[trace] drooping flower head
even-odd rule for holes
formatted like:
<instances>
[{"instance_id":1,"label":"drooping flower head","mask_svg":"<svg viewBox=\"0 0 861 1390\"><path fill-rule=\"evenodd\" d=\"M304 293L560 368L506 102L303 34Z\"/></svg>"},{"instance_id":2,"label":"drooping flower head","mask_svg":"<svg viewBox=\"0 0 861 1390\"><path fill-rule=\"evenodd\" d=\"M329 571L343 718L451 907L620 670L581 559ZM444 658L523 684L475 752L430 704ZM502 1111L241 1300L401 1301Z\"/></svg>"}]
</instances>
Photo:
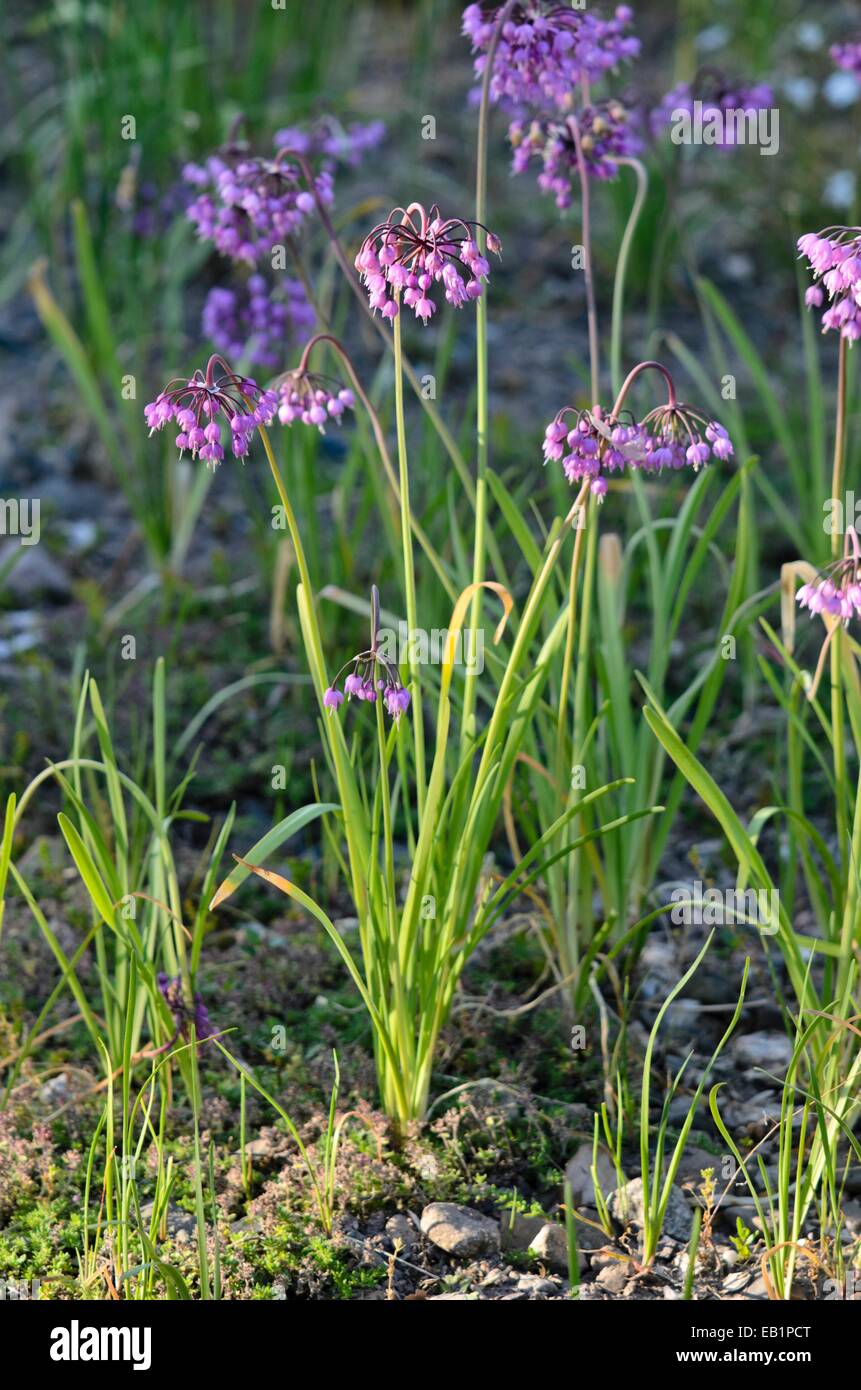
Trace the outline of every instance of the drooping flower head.
<instances>
[{"instance_id":1,"label":"drooping flower head","mask_svg":"<svg viewBox=\"0 0 861 1390\"><path fill-rule=\"evenodd\" d=\"M640 50L639 39L627 33L634 15L629 5L617 6L613 19L604 19L592 13L541 0L527 0L514 6L502 27L494 58L489 91L491 101L546 110L570 110L581 82L597 80L623 62L636 58ZM463 13L463 31L473 44L475 78L482 79L501 8L470 4Z\"/></svg>"},{"instance_id":2,"label":"drooping flower head","mask_svg":"<svg viewBox=\"0 0 861 1390\"><path fill-rule=\"evenodd\" d=\"M837 330L850 344L861 337L861 228L826 228L818 234L808 233L799 238L798 251L806 258L813 272L814 282L806 292L805 301L808 308L821 307L828 298L828 306L822 316L822 331Z\"/></svg>"},{"instance_id":3,"label":"drooping flower head","mask_svg":"<svg viewBox=\"0 0 861 1390\"><path fill-rule=\"evenodd\" d=\"M272 420L279 402L274 392L261 388L252 379L234 374L223 358L215 354L210 360L204 373L199 368L189 380L178 378L168 384L154 401L145 407L144 414L151 433L162 428L170 421L175 421L179 429L176 444L181 453L188 450L214 468L225 457L223 425L235 457L244 457L248 452L253 431Z\"/></svg>"},{"instance_id":4,"label":"drooping flower head","mask_svg":"<svg viewBox=\"0 0 861 1390\"><path fill-rule=\"evenodd\" d=\"M407 209L397 208L366 236L354 263L368 291L371 308L390 320L398 316L400 299L426 324L438 307L433 297L434 287L441 284L447 301L456 307L482 296L484 284L489 278L489 263L479 250L474 223L459 218L443 219L436 204L428 211L421 204L411 203ZM491 231L486 231L487 249L498 256L501 252L501 242Z\"/></svg>"},{"instance_id":5,"label":"drooping flower head","mask_svg":"<svg viewBox=\"0 0 861 1390\"><path fill-rule=\"evenodd\" d=\"M612 411L606 413L599 404L589 411L567 406L557 414L546 429L543 447L544 461L561 462L566 478L572 483L589 484L590 490L600 503L607 491L607 475L628 468L653 472L690 466L697 470L713 458L726 460L733 455L733 446L724 427L690 406L677 401L671 375L658 363L641 363L629 376ZM637 375L648 367L659 369L668 384L668 400L651 411L638 422L621 407L628 388Z\"/></svg>"},{"instance_id":6,"label":"drooping flower head","mask_svg":"<svg viewBox=\"0 0 861 1390\"><path fill-rule=\"evenodd\" d=\"M298 421L305 425L318 428L321 433L325 433L325 425L331 421L340 422L345 410L355 408L355 398L352 390L331 379L320 374L298 369L281 376L275 384L279 401L278 418L282 424L289 426Z\"/></svg>"},{"instance_id":7,"label":"drooping flower head","mask_svg":"<svg viewBox=\"0 0 861 1390\"><path fill-rule=\"evenodd\" d=\"M827 614L846 626L854 616L861 614L861 556L858 537L854 527L848 526L846 533L843 556L822 569L815 579L803 585L796 594L796 601L812 614Z\"/></svg>"},{"instance_id":8,"label":"drooping flower head","mask_svg":"<svg viewBox=\"0 0 861 1390\"><path fill-rule=\"evenodd\" d=\"M314 327L315 315L300 280L280 275L277 284L271 285L262 275L253 274L245 283L234 288L212 287L204 304L202 320L203 331L220 353L229 358L243 358L253 364L273 369L282 361L285 340L302 337Z\"/></svg>"},{"instance_id":9,"label":"drooping flower head","mask_svg":"<svg viewBox=\"0 0 861 1390\"><path fill-rule=\"evenodd\" d=\"M572 188L579 181L578 137L586 175L601 180L611 180L617 176L619 159L630 158L641 152L642 143L635 132L630 115L621 102L610 100L557 120L534 120L527 125L519 120L511 123L508 134L513 151L512 173L524 173L533 158L539 158L543 166L537 180L542 192L553 194L559 209L569 208L572 200Z\"/></svg>"},{"instance_id":10,"label":"drooping flower head","mask_svg":"<svg viewBox=\"0 0 861 1390\"><path fill-rule=\"evenodd\" d=\"M397 668L384 652L380 639L379 608L379 595L375 585L372 589L371 612L371 645L367 650L357 654L345 663L323 695L323 704L331 716L343 703L346 695L347 700L355 699L373 704L380 698L391 718L397 723L410 706L410 692L402 685ZM342 689L337 688L346 671Z\"/></svg>"},{"instance_id":11,"label":"drooping flower head","mask_svg":"<svg viewBox=\"0 0 861 1390\"><path fill-rule=\"evenodd\" d=\"M158 989L173 1016L175 1030L171 1039L157 1051L161 1052L169 1050L181 1036L185 1039L190 1038L190 1026L193 1022L197 1043L213 1035L217 1032L211 1022L205 1005L199 993L195 993L193 1005L186 1004L183 994L182 980L180 976L172 978L161 972L157 976Z\"/></svg>"}]
</instances>

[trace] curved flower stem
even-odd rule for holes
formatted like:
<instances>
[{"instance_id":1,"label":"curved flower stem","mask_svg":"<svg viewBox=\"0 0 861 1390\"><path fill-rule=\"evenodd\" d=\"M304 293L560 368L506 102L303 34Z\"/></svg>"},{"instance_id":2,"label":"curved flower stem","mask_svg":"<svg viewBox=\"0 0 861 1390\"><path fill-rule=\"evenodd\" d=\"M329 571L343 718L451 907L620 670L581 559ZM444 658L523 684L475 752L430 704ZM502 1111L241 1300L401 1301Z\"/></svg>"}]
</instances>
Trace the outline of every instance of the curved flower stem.
<instances>
[{"instance_id":1,"label":"curved flower stem","mask_svg":"<svg viewBox=\"0 0 861 1390\"><path fill-rule=\"evenodd\" d=\"M390 352L394 351L392 337L383 324L370 310L367 298L344 251L328 210L317 189L312 170L304 156L293 150L281 152L294 159L300 168L315 202L317 211L338 265L366 315ZM423 392L421 383L410 363L402 358L402 370L431 422L463 483L471 504L475 505L475 491L468 467L452 435L435 405Z\"/></svg>"},{"instance_id":2,"label":"curved flower stem","mask_svg":"<svg viewBox=\"0 0 861 1390\"><path fill-rule=\"evenodd\" d=\"M472 583L479 586L484 577L486 545L488 440L489 423L487 290L476 303L476 431L477 465L475 495L475 520ZM495 57L503 28L513 8L514 0L507 0L499 12L485 58L478 118L476 161L476 237L479 250L483 255L486 247L487 172L491 82ZM470 663L465 676L463 714L461 728L461 750L475 738L475 713L477 672ZM475 652L482 608L482 587L476 587L468 623L469 639Z\"/></svg>"},{"instance_id":3,"label":"curved flower stem","mask_svg":"<svg viewBox=\"0 0 861 1390\"><path fill-rule=\"evenodd\" d=\"M315 345L322 342L328 343L342 362L354 390L361 402L369 419L379 454L398 506L401 507L401 493L397 477L379 417L362 385L351 359L341 342L330 332L316 334L306 345L298 370L305 370L311 352ZM456 601L457 591L446 571L440 558L421 525L408 508L412 531L452 602Z\"/></svg>"},{"instance_id":4,"label":"curved flower stem","mask_svg":"<svg viewBox=\"0 0 861 1390\"><path fill-rule=\"evenodd\" d=\"M624 157L617 162L630 166L635 172L637 185L634 200L619 248L614 283L612 310L610 358L611 382L613 391L618 392L621 380L622 340L624 317L624 291L630 250L648 190L648 174L646 168L638 159Z\"/></svg>"},{"instance_id":5,"label":"curved flower stem","mask_svg":"<svg viewBox=\"0 0 861 1390\"><path fill-rule=\"evenodd\" d=\"M426 790L424 735L419 663L415 655L415 636L418 626L410 516L409 478L406 439L402 367L401 316L399 311L394 320L393 332L395 363L396 414L399 466L400 502L405 595L408 627L407 651L410 676L415 756L415 768L418 816L420 820L424 809Z\"/></svg>"}]
</instances>

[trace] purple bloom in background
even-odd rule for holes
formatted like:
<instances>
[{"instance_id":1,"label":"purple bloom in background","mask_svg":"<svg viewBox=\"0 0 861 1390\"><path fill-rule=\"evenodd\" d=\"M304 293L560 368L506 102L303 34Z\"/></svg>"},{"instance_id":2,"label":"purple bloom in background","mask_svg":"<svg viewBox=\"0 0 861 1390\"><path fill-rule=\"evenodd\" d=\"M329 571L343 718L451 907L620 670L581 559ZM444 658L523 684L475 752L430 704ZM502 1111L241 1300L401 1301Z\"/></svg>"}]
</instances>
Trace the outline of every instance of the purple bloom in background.
<instances>
[{"instance_id":1,"label":"purple bloom in background","mask_svg":"<svg viewBox=\"0 0 861 1390\"><path fill-rule=\"evenodd\" d=\"M731 83L721 74L709 69L697 75L692 83L682 82L667 93L649 115L649 124L653 135L657 137L683 112L693 117L696 102L700 103L703 126L713 124L717 138L713 143L722 148L730 148L736 145L735 122L726 119L730 113L742 112L749 113L770 108L774 105L774 90L767 84Z\"/></svg>"},{"instance_id":2,"label":"purple bloom in background","mask_svg":"<svg viewBox=\"0 0 861 1390\"><path fill-rule=\"evenodd\" d=\"M307 130L297 127L284 128L275 133L275 148L292 150L307 157L324 156L343 162L352 167L358 166L366 153L379 147L385 137L387 128L384 122L378 120L367 123L355 122L345 127L332 116L323 116Z\"/></svg>"},{"instance_id":3,"label":"purple bloom in background","mask_svg":"<svg viewBox=\"0 0 861 1390\"><path fill-rule=\"evenodd\" d=\"M222 255L253 266L275 246L285 243L316 210L314 192L308 188L302 171L297 163L280 154L272 158L262 158L245 153L245 147L234 145L208 159L204 165L188 164L183 171L185 180L200 191L186 211L201 239L212 241ZM320 200L329 205L333 198L331 173L325 169L315 177L314 188Z\"/></svg>"},{"instance_id":4,"label":"purple bloom in background","mask_svg":"<svg viewBox=\"0 0 861 1390\"><path fill-rule=\"evenodd\" d=\"M196 1039L199 1042L215 1034L217 1030L212 1024L205 1005L199 993L195 993L193 1006L189 1007L184 1001L181 977L169 977L161 971L157 977L158 988L174 1019L175 1030L171 1039L159 1051L168 1051L181 1036L186 1040L190 1035L190 1024L194 1024Z\"/></svg>"},{"instance_id":5,"label":"purple bloom in background","mask_svg":"<svg viewBox=\"0 0 861 1390\"><path fill-rule=\"evenodd\" d=\"M181 453L188 449L194 457L199 457L213 468L225 457L223 425L235 457L243 457L248 453L251 438L258 426L268 424L276 412L278 400L274 392L262 389L251 379L234 374L222 358L213 355L204 374L199 368L190 380L177 379L169 383L154 401L145 407L144 414L151 433L162 429L169 421L175 421L179 429L176 444Z\"/></svg>"},{"instance_id":6,"label":"purple bloom in background","mask_svg":"<svg viewBox=\"0 0 861 1390\"><path fill-rule=\"evenodd\" d=\"M808 233L799 238L798 250L807 260L814 274L814 282L806 292L805 301L808 308L821 307L828 298L828 306L822 316L822 331L835 330L851 344L861 336L861 228L834 228L818 234Z\"/></svg>"},{"instance_id":7,"label":"purple bloom in background","mask_svg":"<svg viewBox=\"0 0 861 1390\"><path fill-rule=\"evenodd\" d=\"M238 288L216 287L210 290L204 307L202 321L203 333L219 351L229 358L243 358L255 365L274 368L282 361L285 340L304 337L314 326L315 316L300 280L282 276L274 287L262 276L256 273Z\"/></svg>"},{"instance_id":8,"label":"purple bloom in background","mask_svg":"<svg viewBox=\"0 0 861 1390\"><path fill-rule=\"evenodd\" d=\"M503 26L495 55L490 85L490 100L547 109L569 110L579 84L584 80L595 81L622 63L637 57L641 48L637 38L627 33L634 15L629 5L618 6L612 19L541 0L528 0L515 6ZM476 79L483 78L489 47L499 15L499 7L487 8L471 3L463 13L463 31L472 43Z\"/></svg>"},{"instance_id":9,"label":"purple bloom in background","mask_svg":"<svg viewBox=\"0 0 861 1390\"><path fill-rule=\"evenodd\" d=\"M489 264L479 250L475 237L475 224L458 218L443 219L436 204L428 211L417 202L405 209L395 208L387 220L373 229L364 240L355 261L356 268L368 290L371 309L390 320L398 316L400 299L426 324L438 307L433 295L435 286L442 285L446 301L456 307L482 296L484 283L489 279ZM498 256L501 252L501 242L492 232L486 231L487 249ZM469 277L464 281L462 269Z\"/></svg>"},{"instance_id":10,"label":"purple bloom in background","mask_svg":"<svg viewBox=\"0 0 861 1390\"><path fill-rule=\"evenodd\" d=\"M861 77L861 40L855 40L833 45L829 51L831 59L838 68L852 73L857 76Z\"/></svg>"},{"instance_id":11,"label":"purple bloom in background","mask_svg":"<svg viewBox=\"0 0 861 1390\"><path fill-rule=\"evenodd\" d=\"M642 143L633 131L630 114L620 102L612 100L597 106L587 107L577 115L550 121L533 120L528 126L516 120L509 128L509 139L513 149L512 173L519 174L525 172L532 158L540 158L543 168L537 179L542 192L554 194L559 209L568 209L572 200L572 184L579 178L579 171L575 130L579 129L584 166L588 175L603 181L617 177L619 159L632 157L640 152Z\"/></svg>"}]
</instances>

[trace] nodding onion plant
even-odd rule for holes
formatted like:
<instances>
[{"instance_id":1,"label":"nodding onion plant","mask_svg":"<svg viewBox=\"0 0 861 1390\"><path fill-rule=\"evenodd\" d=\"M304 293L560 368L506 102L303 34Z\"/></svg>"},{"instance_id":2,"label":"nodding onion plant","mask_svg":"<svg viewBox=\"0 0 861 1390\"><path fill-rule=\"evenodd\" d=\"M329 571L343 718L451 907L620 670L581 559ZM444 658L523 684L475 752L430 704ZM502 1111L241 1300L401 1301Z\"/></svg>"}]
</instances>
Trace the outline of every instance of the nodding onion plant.
<instances>
[{"instance_id":1,"label":"nodding onion plant","mask_svg":"<svg viewBox=\"0 0 861 1390\"><path fill-rule=\"evenodd\" d=\"M624 775L561 802L507 873L489 866L488 853L513 773L543 701L565 708L576 643L576 579L586 530L588 564L594 556L595 508L607 487L605 472L626 466L657 471L732 453L724 429L678 401L671 376L660 363L639 363L619 388L613 410L562 411L547 433L548 456L559 457L578 492L534 557L532 580L507 653L492 658L495 689L471 663L458 693L454 674L464 637L473 653L480 639L482 598L487 590L504 606L493 644L499 644L515 603L505 586L486 575L486 557L496 552L488 521L488 426L487 255L501 254L501 240L485 225L488 123L497 55L506 62L505 25L514 7L509 0L473 38L485 50L479 111L475 219L448 216L414 201L395 209L365 237L355 259L356 283L307 170L296 155L338 260L356 290L365 285L370 312L392 327L398 460L396 480L382 430L345 352L330 333L311 341L297 370L278 378L273 392L236 375L220 357L182 386L170 385L146 411L156 429L175 418L180 428L177 444L215 465L224 455L222 428L229 429L234 453L244 458L252 433L259 432L291 537L299 573L297 600L304 646L319 705L329 769L338 792L340 835L327 828L359 920L360 958L351 953L325 912L295 885L261 866L273 836L253 847L214 896L217 907L252 870L304 905L326 928L361 994L372 1021L380 1092L384 1107L400 1126L425 1114L435 1049L469 955L503 912L557 861L656 810L646 803L599 821L600 802L634 779ZM372 593L370 645L345 663L350 675L330 679L302 535L266 431L270 420L318 424L352 406L357 395L368 411L380 457L399 504L408 647L400 664L381 651L378 595ZM476 305L476 476L467 491L473 506L472 581L458 595L440 564L433 565L453 604L437 678L422 664L413 549L414 537L430 559L433 554L411 508L401 327L404 307L425 327L438 310L439 291L453 308ZM639 422L622 416L629 389L647 368L663 375L668 399ZM346 395L308 372L308 356L322 337L346 367L354 390ZM570 598L556 611L552 578L570 529L575 529ZM346 698L373 707L374 732L345 739L340 710ZM584 52L599 42L624 57L623 19L600 31L584 20ZM586 275L594 403L599 396L592 270ZM403 892L397 871L396 835L406 845L410 867ZM564 652L562 688L544 696L555 657Z\"/></svg>"}]
</instances>

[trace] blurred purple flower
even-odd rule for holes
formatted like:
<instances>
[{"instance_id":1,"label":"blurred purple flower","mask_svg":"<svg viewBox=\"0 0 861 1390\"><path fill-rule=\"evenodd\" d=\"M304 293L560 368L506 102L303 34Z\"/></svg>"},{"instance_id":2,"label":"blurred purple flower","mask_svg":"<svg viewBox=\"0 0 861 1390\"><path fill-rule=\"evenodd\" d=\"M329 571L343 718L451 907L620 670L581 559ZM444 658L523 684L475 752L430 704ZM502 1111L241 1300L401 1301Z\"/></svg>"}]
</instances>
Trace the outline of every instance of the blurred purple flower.
<instances>
[{"instance_id":1,"label":"blurred purple flower","mask_svg":"<svg viewBox=\"0 0 861 1390\"><path fill-rule=\"evenodd\" d=\"M316 210L314 191L324 203L332 203L332 174L324 169L315 178L313 190L308 188L300 166L281 153L272 158L263 158L247 154L245 145L231 145L222 153L211 156L204 165L188 164L183 171L185 180L200 191L186 211L202 240L211 240L222 255L253 266L275 246L285 243Z\"/></svg>"},{"instance_id":2,"label":"blurred purple flower","mask_svg":"<svg viewBox=\"0 0 861 1390\"><path fill-rule=\"evenodd\" d=\"M326 156L354 167L358 166L365 154L379 146L385 137L387 128L384 122L378 120L368 123L354 122L345 127L332 116L325 116L306 129L295 127L284 128L275 133L275 148L292 150L307 157Z\"/></svg>"},{"instance_id":3,"label":"blurred purple flower","mask_svg":"<svg viewBox=\"0 0 861 1390\"><path fill-rule=\"evenodd\" d=\"M578 180L579 174L575 129L579 128L584 166L589 176L601 180L611 180L618 174L618 159L633 157L641 151L642 143L634 131L631 116L620 102L612 100L597 106L589 106L575 116L549 121L532 121L528 127L516 120L509 128L509 139L513 149L512 173L524 173L533 158L541 159L543 167L537 182L543 192L553 194L560 209L567 209L572 203L572 184Z\"/></svg>"},{"instance_id":4,"label":"blurred purple flower","mask_svg":"<svg viewBox=\"0 0 861 1390\"><path fill-rule=\"evenodd\" d=\"M181 976L170 978L166 973L160 972L157 977L157 984L161 994L173 1016L175 1028L173 1036L159 1051L167 1051L176 1043L181 1035L186 1040L190 1035L190 1024L194 1024L196 1040L200 1042L215 1034L217 1030L212 1024L205 1005L199 993L195 993L193 1005L189 1007L184 1000Z\"/></svg>"},{"instance_id":5,"label":"blurred purple flower","mask_svg":"<svg viewBox=\"0 0 861 1390\"><path fill-rule=\"evenodd\" d=\"M502 29L495 55L490 85L490 100L547 109L569 110L579 84L586 80L595 81L622 63L639 56L640 40L626 33L634 16L629 5L619 5L612 20L542 0L526 0L513 8ZM463 14L463 33L471 40L475 54L474 69L477 80L483 77L489 48L501 8L470 4Z\"/></svg>"},{"instance_id":6,"label":"blurred purple flower","mask_svg":"<svg viewBox=\"0 0 861 1390\"><path fill-rule=\"evenodd\" d=\"M857 76L861 76L861 40L857 40L834 44L829 51L831 59L838 68L852 73Z\"/></svg>"},{"instance_id":7,"label":"blurred purple flower","mask_svg":"<svg viewBox=\"0 0 861 1390\"><path fill-rule=\"evenodd\" d=\"M723 119L731 112L754 112L774 106L774 90L767 84L730 83L721 73L708 69L697 75L693 83L682 82L667 93L649 115L649 123L653 136L660 136L681 111L693 117L695 102L700 102L703 124L711 123L716 115L722 119L715 123L715 130L725 132L714 143L723 149L736 144L734 124Z\"/></svg>"},{"instance_id":8,"label":"blurred purple flower","mask_svg":"<svg viewBox=\"0 0 861 1390\"><path fill-rule=\"evenodd\" d=\"M282 360L285 340L302 338L313 328L315 316L300 280L282 276L273 287L260 274L254 274L243 285L234 289L216 287L210 290L203 310L202 325L203 333L217 349L229 358L241 358L253 364L275 369Z\"/></svg>"}]
</instances>

